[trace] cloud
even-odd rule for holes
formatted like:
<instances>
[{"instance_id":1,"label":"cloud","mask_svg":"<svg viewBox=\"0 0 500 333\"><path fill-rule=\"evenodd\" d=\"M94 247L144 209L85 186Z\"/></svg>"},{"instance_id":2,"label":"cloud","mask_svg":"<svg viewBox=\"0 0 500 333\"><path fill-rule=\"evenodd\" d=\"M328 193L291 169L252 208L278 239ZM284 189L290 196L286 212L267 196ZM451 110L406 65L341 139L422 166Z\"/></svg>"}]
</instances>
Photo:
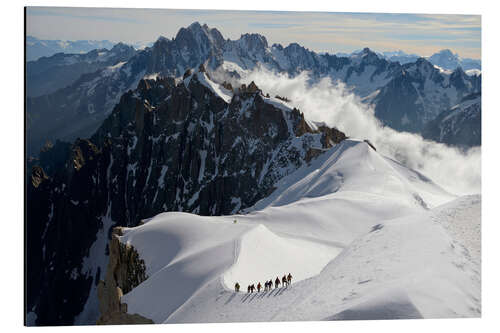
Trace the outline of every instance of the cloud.
<instances>
[{"instance_id":1,"label":"cloud","mask_svg":"<svg viewBox=\"0 0 500 333\"><path fill-rule=\"evenodd\" d=\"M481 148L472 148L465 152L431 141L424 140L421 136L404 132L398 132L388 127L383 127L374 115L374 110L364 104L341 83L334 83L328 77L312 84L308 73L304 72L297 76L292 78L285 74L277 74L261 68L246 74L242 81L246 83L253 81L266 93L273 95L278 94L292 100L292 104L303 112L308 120L322 121L343 131L350 137L360 139L369 139L382 154L396 160L409 167L422 173L450 192L456 194L466 194L481 193Z\"/></svg>"}]
</instances>

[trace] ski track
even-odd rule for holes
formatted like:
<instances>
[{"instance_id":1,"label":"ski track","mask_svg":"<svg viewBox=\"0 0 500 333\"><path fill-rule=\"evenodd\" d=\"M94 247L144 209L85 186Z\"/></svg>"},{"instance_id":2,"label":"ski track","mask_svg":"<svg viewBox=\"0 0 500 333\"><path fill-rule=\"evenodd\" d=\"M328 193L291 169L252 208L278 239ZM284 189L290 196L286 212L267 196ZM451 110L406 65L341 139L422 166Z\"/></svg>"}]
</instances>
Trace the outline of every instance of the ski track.
<instances>
[{"instance_id":1,"label":"ski track","mask_svg":"<svg viewBox=\"0 0 500 333\"><path fill-rule=\"evenodd\" d=\"M146 262L149 278L122 298L130 313L138 313L158 323L181 323L412 318L476 317L481 315L480 290L480 195L457 198L444 191L426 178L376 153L363 142L347 140L301 169L282 179L273 195L259 202L244 215L204 217L191 214L170 212L158 215L141 226L125 230L120 241L132 244ZM291 286L247 294L246 285L278 278L289 272L294 276ZM233 292L235 281L240 282L240 293ZM341 181L333 175L343 174Z\"/></svg>"}]
</instances>

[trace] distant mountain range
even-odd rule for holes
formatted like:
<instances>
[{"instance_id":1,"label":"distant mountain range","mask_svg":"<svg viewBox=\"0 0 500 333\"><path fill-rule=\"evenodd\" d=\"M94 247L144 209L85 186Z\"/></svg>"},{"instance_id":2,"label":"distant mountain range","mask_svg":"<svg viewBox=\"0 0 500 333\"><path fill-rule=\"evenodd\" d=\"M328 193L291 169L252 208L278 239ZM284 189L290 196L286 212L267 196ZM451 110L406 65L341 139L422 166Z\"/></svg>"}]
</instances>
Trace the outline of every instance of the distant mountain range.
<instances>
[{"instance_id":1,"label":"distant mountain range","mask_svg":"<svg viewBox=\"0 0 500 333\"><path fill-rule=\"evenodd\" d=\"M85 53L97 49L111 49L115 43L107 40L81 40L73 41L51 40L41 40L32 36L26 36L27 56L27 61L36 60L41 57L48 57L58 53L74 54ZM463 58L448 49L444 49L429 56L423 56L415 54L409 54L401 50L393 51L375 52L389 61L398 62L403 65L407 63L414 62L419 58L423 57L427 59L434 65L438 66L443 69L452 71L461 66L464 71L471 70L481 70L481 59ZM153 42L146 43L136 42L138 43L129 44L137 50L152 46ZM361 49L350 53L340 52L334 54L340 57L349 57L354 54L361 52Z\"/></svg>"},{"instance_id":2,"label":"distant mountain range","mask_svg":"<svg viewBox=\"0 0 500 333\"><path fill-rule=\"evenodd\" d=\"M393 62L398 62L402 65L416 61L420 58L424 58L434 65L444 70L452 71L459 67L460 67L465 71L470 71L474 73L481 70L481 60L461 57L457 54L448 49L444 49L430 56L423 56L415 54L408 54L401 50L393 51L375 52L381 57ZM358 50L351 53L343 53L345 52L336 53L336 56L349 57L362 51Z\"/></svg>"},{"instance_id":3,"label":"distant mountain range","mask_svg":"<svg viewBox=\"0 0 500 333\"><path fill-rule=\"evenodd\" d=\"M73 83L84 74L95 72L99 70L119 63L128 61L137 51L132 47L122 43L118 43L108 50L107 48L93 50L83 54L59 53L49 57L42 57L34 61L27 62L27 96L32 97L48 94L65 87Z\"/></svg>"},{"instance_id":4,"label":"distant mountain range","mask_svg":"<svg viewBox=\"0 0 500 333\"><path fill-rule=\"evenodd\" d=\"M52 40L41 40L32 36L26 36L26 60L31 61L36 60L42 57L49 57L57 53L76 54L86 53L93 50L100 49L110 49L117 43L107 40L78 40L74 41ZM135 43L131 45L136 49L141 49L151 44L143 43Z\"/></svg>"}]
</instances>

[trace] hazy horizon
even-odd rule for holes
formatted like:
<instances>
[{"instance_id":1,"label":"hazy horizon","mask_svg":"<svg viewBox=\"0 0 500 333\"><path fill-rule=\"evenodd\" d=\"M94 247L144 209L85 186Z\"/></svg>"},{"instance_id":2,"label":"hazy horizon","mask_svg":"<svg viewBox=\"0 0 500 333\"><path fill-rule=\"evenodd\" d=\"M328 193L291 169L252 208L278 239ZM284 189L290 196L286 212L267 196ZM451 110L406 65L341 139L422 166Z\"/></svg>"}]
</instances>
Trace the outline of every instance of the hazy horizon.
<instances>
[{"instance_id":1,"label":"hazy horizon","mask_svg":"<svg viewBox=\"0 0 500 333\"><path fill-rule=\"evenodd\" d=\"M152 9L35 7L27 7L26 20L26 34L44 40L104 40L133 44L140 43L144 44L154 42L161 36L173 38L181 27L186 27L196 21L218 29L226 39L238 39L243 33L259 33L266 37L269 44L278 43L285 46L294 42L317 52L337 53L342 52L349 53L366 47L380 52L401 50L406 53L428 56L443 49L449 49L463 57L481 59L481 17L477 15L456 15L357 13L260 11Z\"/></svg>"}]
</instances>

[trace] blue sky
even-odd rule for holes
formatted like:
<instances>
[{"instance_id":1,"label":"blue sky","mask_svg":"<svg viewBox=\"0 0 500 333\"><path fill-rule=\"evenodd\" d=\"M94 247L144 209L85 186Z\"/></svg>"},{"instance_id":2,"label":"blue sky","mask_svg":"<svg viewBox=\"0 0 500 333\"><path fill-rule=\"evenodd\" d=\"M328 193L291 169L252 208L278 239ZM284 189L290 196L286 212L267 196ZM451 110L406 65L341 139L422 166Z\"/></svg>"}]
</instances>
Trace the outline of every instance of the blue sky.
<instances>
[{"instance_id":1,"label":"blue sky","mask_svg":"<svg viewBox=\"0 0 500 333\"><path fill-rule=\"evenodd\" d=\"M242 33L253 32L265 35L269 43L280 43L285 46L294 41L317 52L349 52L365 47L380 51L400 50L425 56L447 47L464 57L481 58L481 17L477 15L386 14L318 12L239 11L197 10L87 8L29 7L27 11L27 34L43 39L75 40L80 39L107 40L127 42L151 42L162 36L173 38L178 30L196 21L219 29L225 38L238 39Z\"/></svg>"}]
</instances>

